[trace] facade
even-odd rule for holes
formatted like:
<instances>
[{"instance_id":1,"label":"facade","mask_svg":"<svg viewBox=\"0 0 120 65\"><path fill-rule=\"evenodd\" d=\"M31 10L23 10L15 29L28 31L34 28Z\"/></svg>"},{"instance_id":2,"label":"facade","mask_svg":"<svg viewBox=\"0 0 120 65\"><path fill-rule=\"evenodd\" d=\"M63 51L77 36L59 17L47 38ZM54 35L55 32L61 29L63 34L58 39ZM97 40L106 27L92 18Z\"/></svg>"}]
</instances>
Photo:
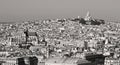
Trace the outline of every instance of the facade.
<instances>
[{"instance_id":1,"label":"facade","mask_svg":"<svg viewBox=\"0 0 120 65\"><path fill-rule=\"evenodd\" d=\"M38 45L38 38L36 32L29 32L28 31L27 36L28 34L27 43L32 43L34 45Z\"/></svg>"},{"instance_id":2,"label":"facade","mask_svg":"<svg viewBox=\"0 0 120 65\"><path fill-rule=\"evenodd\" d=\"M20 43L25 42L25 39L26 35L21 31L17 31L19 32L14 32L9 35L11 36L8 36L8 42L9 40L8 45L10 46L14 46Z\"/></svg>"},{"instance_id":3,"label":"facade","mask_svg":"<svg viewBox=\"0 0 120 65\"><path fill-rule=\"evenodd\" d=\"M4 57L9 55L9 53L5 51L0 51L0 56Z\"/></svg>"},{"instance_id":4,"label":"facade","mask_svg":"<svg viewBox=\"0 0 120 65\"><path fill-rule=\"evenodd\" d=\"M45 65L92 65L92 63L86 60L81 59L77 58L50 58L45 61Z\"/></svg>"},{"instance_id":5,"label":"facade","mask_svg":"<svg viewBox=\"0 0 120 65\"><path fill-rule=\"evenodd\" d=\"M31 46L29 49L33 52L35 52L37 49L37 51L41 51L42 47L38 46Z\"/></svg>"},{"instance_id":6,"label":"facade","mask_svg":"<svg viewBox=\"0 0 120 65\"><path fill-rule=\"evenodd\" d=\"M19 57L15 57L13 58L0 58L0 61L6 61L0 65L18 65L17 62L17 58Z\"/></svg>"},{"instance_id":7,"label":"facade","mask_svg":"<svg viewBox=\"0 0 120 65\"><path fill-rule=\"evenodd\" d=\"M120 59L118 58L110 58L106 57L104 63L104 65L120 65Z\"/></svg>"},{"instance_id":8,"label":"facade","mask_svg":"<svg viewBox=\"0 0 120 65\"><path fill-rule=\"evenodd\" d=\"M9 37L8 40L9 41L8 44L10 46L15 46L23 42L25 42L25 36L11 36L13 37Z\"/></svg>"},{"instance_id":9,"label":"facade","mask_svg":"<svg viewBox=\"0 0 120 65\"><path fill-rule=\"evenodd\" d=\"M2 65L17 65L19 64L13 63L2 63Z\"/></svg>"},{"instance_id":10,"label":"facade","mask_svg":"<svg viewBox=\"0 0 120 65\"><path fill-rule=\"evenodd\" d=\"M32 57L22 57L18 58L20 57L7 58L0 58L0 61L6 61L0 65L37 65L38 63L38 58L34 56Z\"/></svg>"}]
</instances>

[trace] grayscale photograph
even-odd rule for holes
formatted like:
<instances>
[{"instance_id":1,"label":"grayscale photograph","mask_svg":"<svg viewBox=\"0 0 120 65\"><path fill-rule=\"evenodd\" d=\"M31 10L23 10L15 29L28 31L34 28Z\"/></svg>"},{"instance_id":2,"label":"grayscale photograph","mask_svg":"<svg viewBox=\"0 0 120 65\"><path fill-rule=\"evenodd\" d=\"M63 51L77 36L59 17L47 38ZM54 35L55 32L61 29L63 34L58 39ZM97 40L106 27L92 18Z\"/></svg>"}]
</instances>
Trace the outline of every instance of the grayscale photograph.
<instances>
[{"instance_id":1,"label":"grayscale photograph","mask_svg":"<svg viewBox=\"0 0 120 65\"><path fill-rule=\"evenodd\" d=\"M120 0L0 0L0 65L120 65Z\"/></svg>"}]
</instances>

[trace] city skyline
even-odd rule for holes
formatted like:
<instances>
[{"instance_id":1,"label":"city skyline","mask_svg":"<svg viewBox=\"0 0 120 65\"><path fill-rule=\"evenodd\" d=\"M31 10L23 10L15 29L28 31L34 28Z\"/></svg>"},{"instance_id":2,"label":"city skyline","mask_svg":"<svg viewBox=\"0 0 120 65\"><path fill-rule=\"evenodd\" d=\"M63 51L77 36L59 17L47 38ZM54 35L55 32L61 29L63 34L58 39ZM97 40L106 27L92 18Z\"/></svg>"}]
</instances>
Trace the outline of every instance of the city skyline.
<instances>
[{"instance_id":1,"label":"city skyline","mask_svg":"<svg viewBox=\"0 0 120 65\"><path fill-rule=\"evenodd\" d=\"M109 20L109 19L114 21L114 20L118 21L120 17L119 13L120 9L119 4L120 1L118 0L113 0L115 1L111 0L33 0L35 1L31 0L19 0L21 1L12 0L8 1L10 0L0 0L0 22L5 22L20 21L29 20L33 19L31 20L42 19L49 19L53 18L51 19L62 18L70 18L80 16L80 17L84 17L86 15L87 11L90 11L92 17L93 16L95 18L106 19L104 20Z\"/></svg>"}]
</instances>

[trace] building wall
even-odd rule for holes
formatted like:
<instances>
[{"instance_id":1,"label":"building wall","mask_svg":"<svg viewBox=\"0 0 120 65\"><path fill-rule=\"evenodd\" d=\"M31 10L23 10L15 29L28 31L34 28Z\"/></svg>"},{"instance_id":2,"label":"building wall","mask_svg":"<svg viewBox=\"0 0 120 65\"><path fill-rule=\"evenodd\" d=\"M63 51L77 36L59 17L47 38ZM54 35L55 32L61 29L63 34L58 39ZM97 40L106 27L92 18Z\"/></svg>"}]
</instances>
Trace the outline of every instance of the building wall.
<instances>
[{"instance_id":1,"label":"building wall","mask_svg":"<svg viewBox=\"0 0 120 65\"><path fill-rule=\"evenodd\" d=\"M45 65L45 62L39 62L38 65Z\"/></svg>"},{"instance_id":2,"label":"building wall","mask_svg":"<svg viewBox=\"0 0 120 65\"><path fill-rule=\"evenodd\" d=\"M2 63L2 65L17 65L19 64L13 63Z\"/></svg>"},{"instance_id":3,"label":"building wall","mask_svg":"<svg viewBox=\"0 0 120 65\"><path fill-rule=\"evenodd\" d=\"M104 65L120 65L120 60L119 59L117 60L113 60L115 59L111 60L107 59L109 60L105 60Z\"/></svg>"},{"instance_id":4,"label":"building wall","mask_svg":"<svg viewBox=\"0 0 120 65\"><path fill-rule=\"evenodd\" d=\"M0 58L0 61L4 61L6 62L1 64L3 65L18 65L16 59L18 58Z\"/></svg>"},{"instance_id":5,"label":"building wall","mask_svg":"<svg viewBox=\"0 0 120 65\"><path fill-rule=\"evenodd\" d=\"M38 40L36 36L29 36L28 41L28 43L32 43L34 45L38 45Z\"/></svg>"},{"instance_id":6,"label":"building wall","mask_svg":"<svg viewBox=\"0 0 120 65\"><path fill-rule=\"evenodd\" d=\"M7 56L8 54L8 52L0 52L0 56Z\"/></svg>"},{"instance_id":7,"label":"building wall","mask_svg":"<svg viewBox=\"0 0 120 65\"><path fill-rule=\"evenodd\" d=\"M78 64L74 64L62 63L45 63L45 65L76 65Z\"/></svg>"}]
</instances>

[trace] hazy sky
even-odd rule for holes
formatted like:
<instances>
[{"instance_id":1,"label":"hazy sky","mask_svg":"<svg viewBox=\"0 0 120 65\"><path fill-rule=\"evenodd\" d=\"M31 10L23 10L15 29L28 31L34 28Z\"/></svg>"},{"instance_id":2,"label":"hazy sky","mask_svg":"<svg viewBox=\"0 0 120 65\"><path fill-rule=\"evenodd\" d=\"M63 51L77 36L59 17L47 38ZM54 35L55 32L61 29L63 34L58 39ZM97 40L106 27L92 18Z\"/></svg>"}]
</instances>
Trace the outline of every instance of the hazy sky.
<instances>
[{"instance_id":1,"label":"hazy sky","mask_svg":"<svg viewBox=\"0 0 120 65\"><path fill-rule=\"evenodd\" d=\"M12 21L18 21L26 19L39 19L56 18L64 18L64 17L66 18L77 17L78 15L83 17L84 16L85 16L87 11L90 11L91 15L96 18L111 19L109 18L113 19L120 20L119 17L120 19L120 0L0 0L0 21L4 22L5 20L5 22Z\"/></svg>"}]
</instances>

